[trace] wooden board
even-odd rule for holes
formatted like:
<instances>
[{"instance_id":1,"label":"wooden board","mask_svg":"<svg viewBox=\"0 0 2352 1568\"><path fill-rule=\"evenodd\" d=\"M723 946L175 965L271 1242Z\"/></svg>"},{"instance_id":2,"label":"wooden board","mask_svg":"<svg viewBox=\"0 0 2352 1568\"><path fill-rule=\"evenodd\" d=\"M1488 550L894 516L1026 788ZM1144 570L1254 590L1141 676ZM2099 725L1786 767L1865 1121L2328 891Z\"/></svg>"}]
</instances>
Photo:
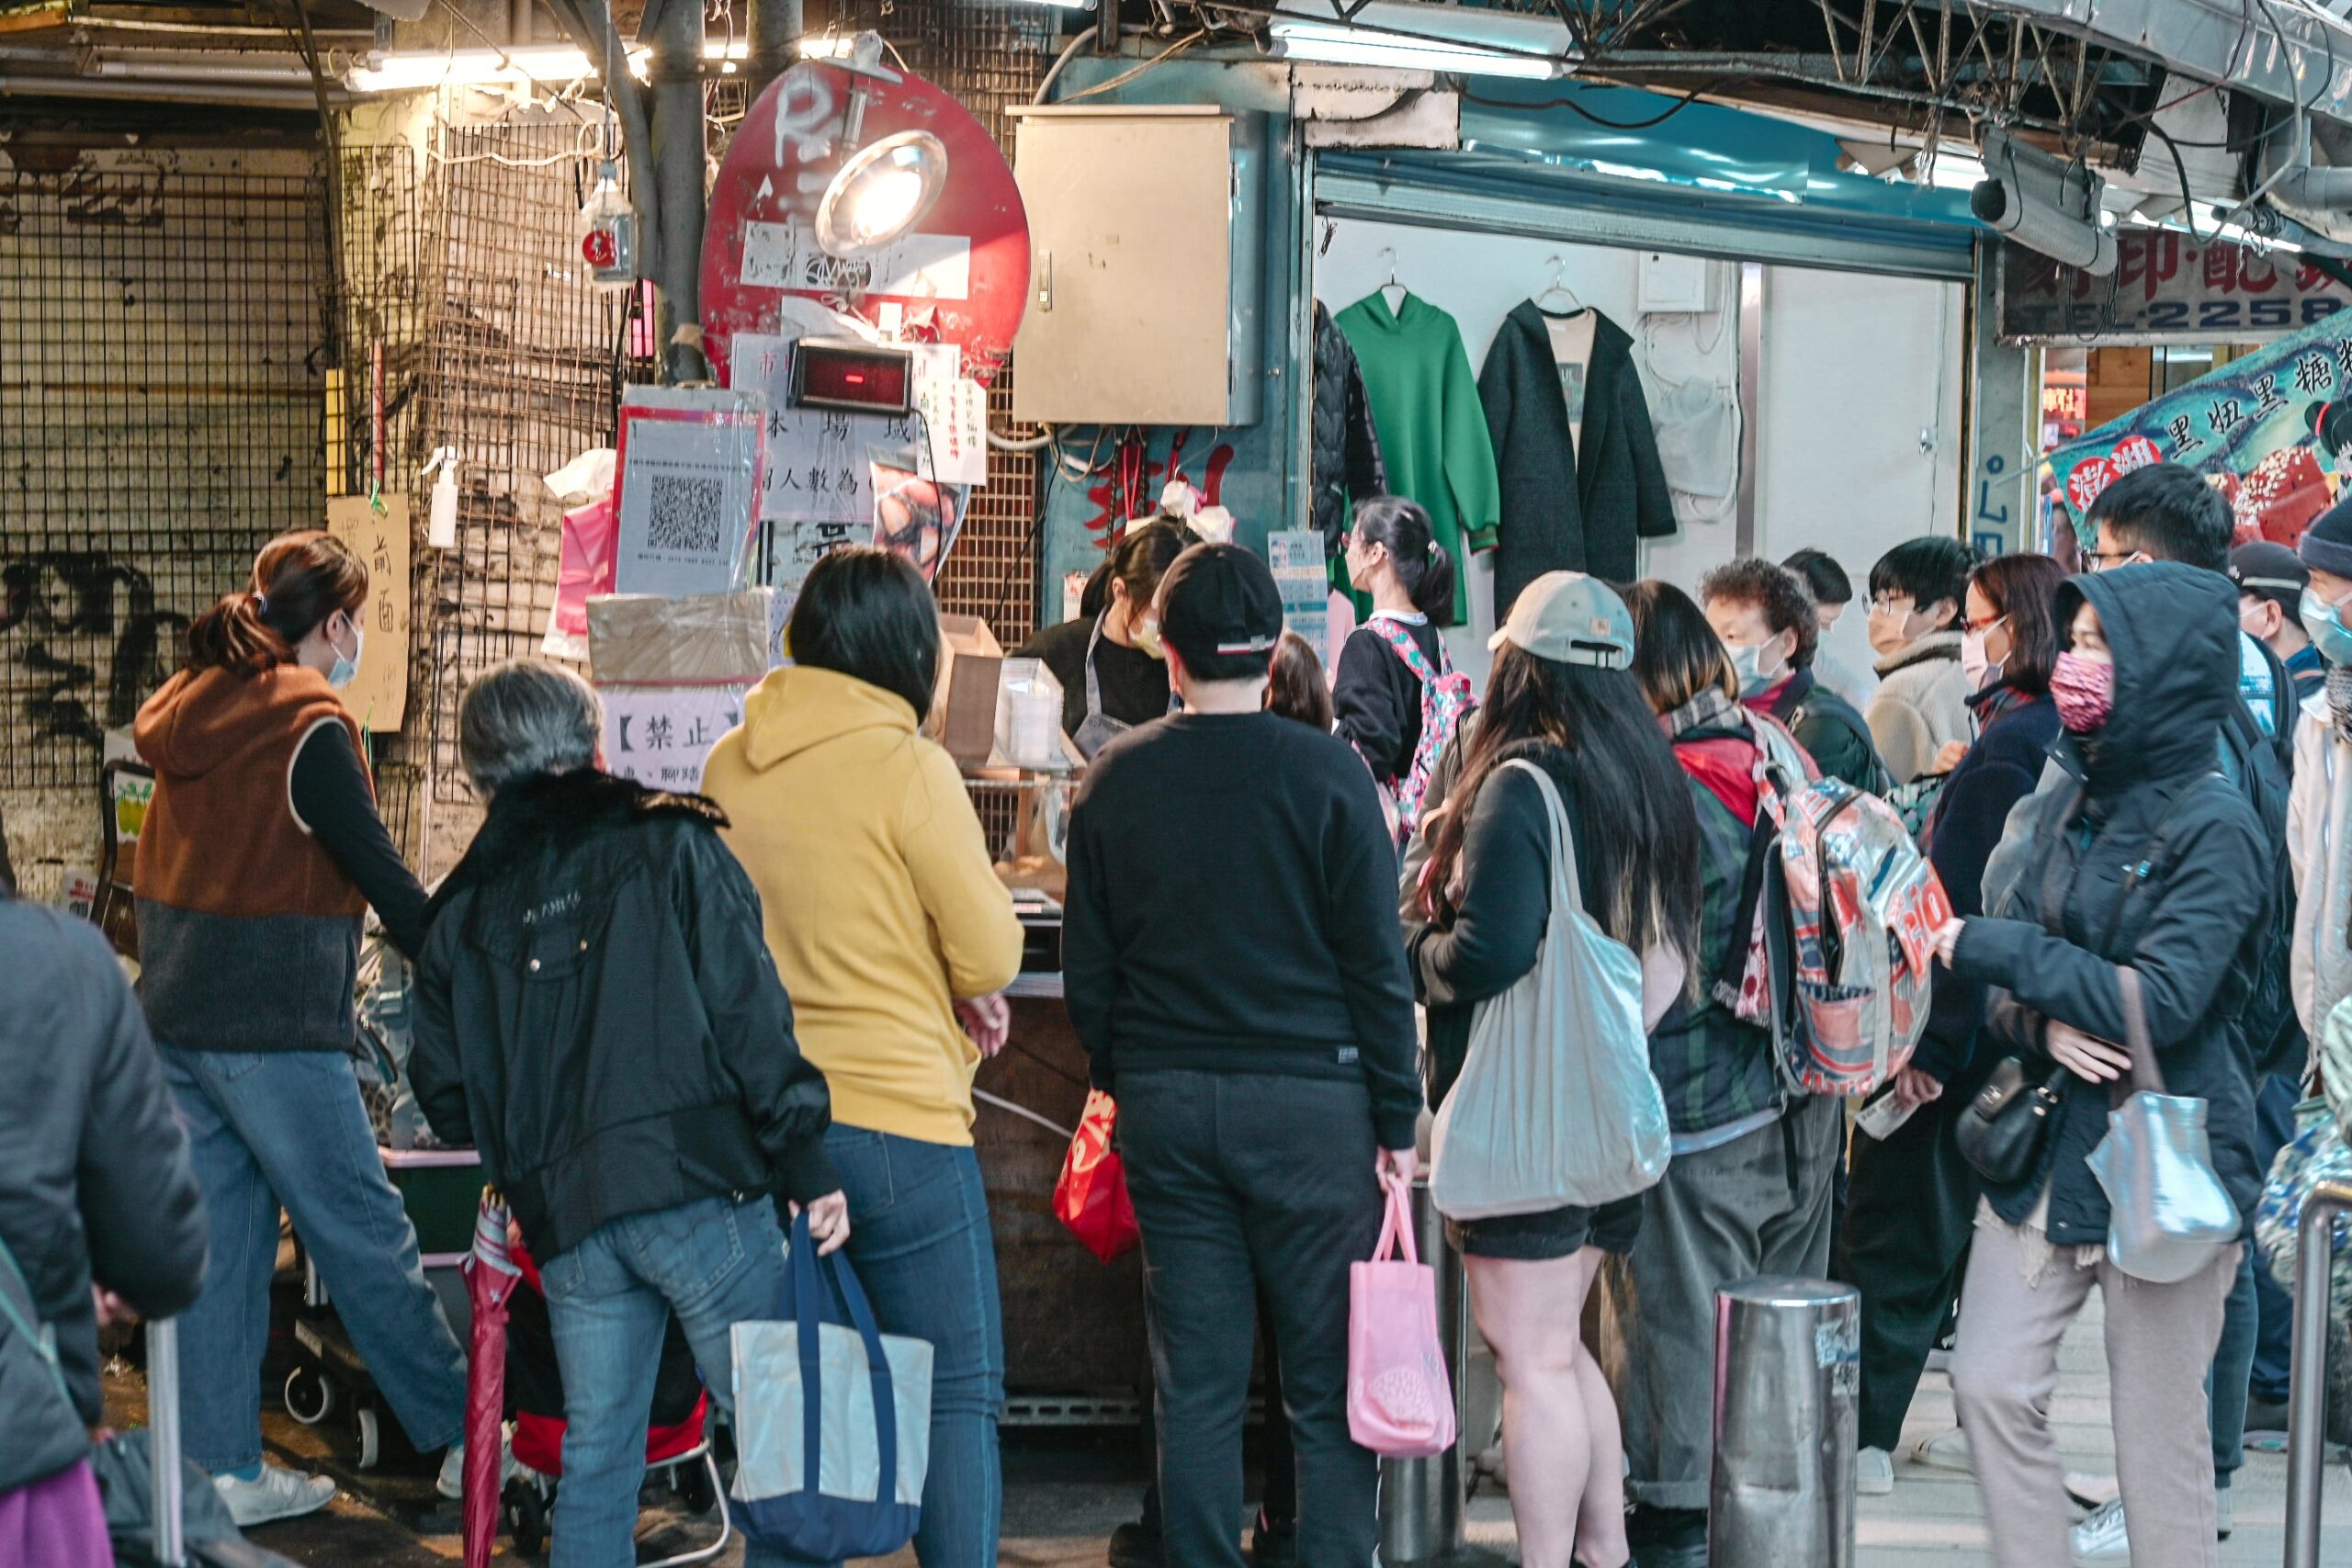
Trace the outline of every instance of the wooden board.
<instances>
[{"instance_id":1,"label":"wooden board","mask_svg":"<svg viewBox=\"0 0 2352 1568\"><path fill-rule=\"evenodd\" d=\"M402 728L407 693L413 604L410 518L406 498L387 496L379 512L365 496L336 499L327 502L327 531L351 546L368 568L370 592L363 612L366 632L359 675L342 694L345 707L371 732L396 732Z\"/></svg>"}]
</instances>

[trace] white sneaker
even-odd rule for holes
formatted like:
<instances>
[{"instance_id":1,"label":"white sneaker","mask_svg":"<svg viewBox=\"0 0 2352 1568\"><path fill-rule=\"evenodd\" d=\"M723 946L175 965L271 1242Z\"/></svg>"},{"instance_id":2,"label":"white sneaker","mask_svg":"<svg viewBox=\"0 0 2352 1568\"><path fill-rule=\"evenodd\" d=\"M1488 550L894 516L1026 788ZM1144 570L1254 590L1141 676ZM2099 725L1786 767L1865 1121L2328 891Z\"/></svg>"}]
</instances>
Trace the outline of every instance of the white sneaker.
<instances>
[{"instance_id":1,"label":"white sneaker","mask_svg":"<svg viewBox=\"0 0 2352 1568\"><path fill-rule=\"evenodd\" d=\"M1856 1469L1856 1489L1859 1495L1876 1496L1891 1495L1894 1485L1891 1457L1886 1450L1876 1448L1863 1448L1857 1453Z\"/></svg>"},{"instance_id":2,"label":"white sneaker","mask_svg":"<svg viewBox=\"0 0 2352 1568\"><path fill-rule=\"evenodd\" d=\"M1967 1436L1964 1430L1956 1427L1922 1441L1916 1446L1913 1456L1917 1462L1930 1468L1963 1473L1973 1473Z\"/></svg>"},{"instance_id":3,"label":"white sneaker","mask_svg":"<svg viewBox=\"0 0 2352 1568\"><path fill-rule=\"evenodd\" d=\"M2124 1563L2130 1562L2130 1551L2122 1506L2120 1499L2101 1506L2071 1530L2071 1561L2078 1568L2099 1564Z\"/></svg>"},{"instance_id":4,"label":"white sneaker","mask_svg":"<svg viewBox=\"0 0 2352 1568\"><path fill-rule=\"evenodd\" d=\"M324 1507L335 1495L336 1484L329 1478L306 1476L265 1461L259 1479L248 1481L227 1475L216 1476L212 1482L236 1526L242 1529L269 1522L303 1517Z\"/></svg>"},{"instance_id":5,"label":"white sneaker","mask_svg":"<svg viewBox=\"0 0 2352 1568\"><path fill-rule=\"evenodd\" d=\"M461 1442L448 1446L436 1482L436 1493L449 1501L462 1501L463 1492L465 1445ZM514 1475L517 1466L513 1455L511 1436L502 1430L502 1456L501 1486Z\"/></svg>"}]
</instances>

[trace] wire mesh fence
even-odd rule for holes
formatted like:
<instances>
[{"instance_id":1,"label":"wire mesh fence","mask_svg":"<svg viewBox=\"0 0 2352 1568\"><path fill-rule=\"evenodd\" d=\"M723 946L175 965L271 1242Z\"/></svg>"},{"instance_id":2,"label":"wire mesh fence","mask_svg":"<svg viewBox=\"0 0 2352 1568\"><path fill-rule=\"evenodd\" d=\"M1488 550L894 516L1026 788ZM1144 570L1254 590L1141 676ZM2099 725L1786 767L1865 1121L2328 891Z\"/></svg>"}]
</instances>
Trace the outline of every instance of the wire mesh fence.
<instances>
[{"instance_id":1,"label":"wire mesh fence","mask_svg":"<svg viewBox=\"0 0 2352 1568\"><path fill-rule=\"evenodd\" d=\"M244 584L255 548L277 531L318 521L323 467L320 404L324 229L320 170L307 158L185 153L113 168L85 158L57 173L0 164L0 789L95 788L105 731L123 726L176 661L186 625L223 592Z\"/></svg>"}]
</instances>

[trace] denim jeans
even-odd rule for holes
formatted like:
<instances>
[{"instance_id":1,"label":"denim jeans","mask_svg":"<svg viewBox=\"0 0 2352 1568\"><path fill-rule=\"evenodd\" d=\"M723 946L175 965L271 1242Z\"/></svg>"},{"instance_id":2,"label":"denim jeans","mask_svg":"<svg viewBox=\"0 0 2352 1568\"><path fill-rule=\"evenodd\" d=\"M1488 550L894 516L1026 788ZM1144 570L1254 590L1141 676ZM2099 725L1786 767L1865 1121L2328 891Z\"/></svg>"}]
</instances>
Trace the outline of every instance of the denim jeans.
<instances>
[{"instance_id":1,"label":"denim jeans","mask_svg":"<svg viewBox=\"0 0 2352 1568\"><path fill-rule=\"evenodd\" d=\"M281 1204L323 1277L353 1344L414 1446L427 1454L460 1439L467 1390L465 1357L423 1272L415 1232L384 1170L348 1056L327 1053L222 1053L159 1048L206 1203L211 1240L202 1294L180 1318L184 1450L187 1457L214 1473L252 1466L262 1458L258 1387L269 1334L269 1290L277 1258Z\"/></svg>"},{"instance_id":2,"label":"denim jeans","mask_svg":"<svg viewBox=\"0 0 2352 1568\"><path fill-rule=\"evenodd\" d=\"M551 1539L551 1568L628 1568L637 1562L633 1542L648 1427L662 1344L673 1310L691 1346L714 1404L732 1411L730 1328L738 1321L774 1319L785 1291L784 1242L772 1200L763 1197L742 1204L715 1197L609 1222L578 1245L543 1264L541 1273L564 1393L563 1475L557 1493ZM758 1542L746 1542L746 1568L781 1561Z\"/></svg>"},{"instance_id":3,"label":"denim jeans","mask_svg":"<svg viewBox=\"0 0 2352 1568\"><path fill-rule=\"evenodd\" d=\"M989 1214L977 1156L973 1148L928 1143L836 1123L827 1134L827 1146L848 1199L852 1230L846 1251L883 1332L927 1340L934 1347L929 1464L914 1550L922 1568L995 1568L1001 1505L998 1423L1002 1405L1004 1368L998 1281Z\"/></svg>"},{"instance_id":4,"label":"denim jeans","mask_svg":"<svg viewBox=\"0 0 2352 1568\"><path fill-rule=\"evenodd\" d=\"M2245 1246L2225 1303L2222 1333L2209 1374L2208 1390L2212 1452L2217 1486L2228 1487L2245 1461L2243 1441L2247 1412L2249 1374L2256 1349L2258 1321L2254 1247Z\"/></svg>"}]
</instances>

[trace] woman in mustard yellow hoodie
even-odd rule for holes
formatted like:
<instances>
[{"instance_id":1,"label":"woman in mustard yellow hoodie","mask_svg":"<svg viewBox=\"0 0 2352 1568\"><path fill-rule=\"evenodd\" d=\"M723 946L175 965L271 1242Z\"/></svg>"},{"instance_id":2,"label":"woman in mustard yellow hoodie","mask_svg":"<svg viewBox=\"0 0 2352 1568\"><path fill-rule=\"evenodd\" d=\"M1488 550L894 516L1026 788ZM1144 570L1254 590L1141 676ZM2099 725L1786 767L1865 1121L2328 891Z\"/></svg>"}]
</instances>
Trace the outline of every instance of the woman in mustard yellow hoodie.
<instances>
[{"instance_id":1,"label":"woman in mustard yellow hoodie","mask_svg":"<svg viewBox=\"0 0 2352 1568\"><path fill-rule=\"evenodd\" d=\"M920 575L897 555L858 548L826 557L810 570L786 628L793 665L773 671L747 698L743 725L722 739L708 758L703 785L734 824L726 836L760 891L767 940L790 999L802 1052L823 1070L833 1098L827 1145L850 1201L850 1255L884 1330L923 1338L934 1346L930 1462L915 1549L923 1568L993 1568L1001 1501L997 1423L1004 1379L999 1299L989 1214L972 1139L974 1067L1004 1042L1007 1012L1000 991L1018 972L1023 935L954 761L917 729L931 706L942 655L936 604Z\"/></svg>"}]
</instances>

